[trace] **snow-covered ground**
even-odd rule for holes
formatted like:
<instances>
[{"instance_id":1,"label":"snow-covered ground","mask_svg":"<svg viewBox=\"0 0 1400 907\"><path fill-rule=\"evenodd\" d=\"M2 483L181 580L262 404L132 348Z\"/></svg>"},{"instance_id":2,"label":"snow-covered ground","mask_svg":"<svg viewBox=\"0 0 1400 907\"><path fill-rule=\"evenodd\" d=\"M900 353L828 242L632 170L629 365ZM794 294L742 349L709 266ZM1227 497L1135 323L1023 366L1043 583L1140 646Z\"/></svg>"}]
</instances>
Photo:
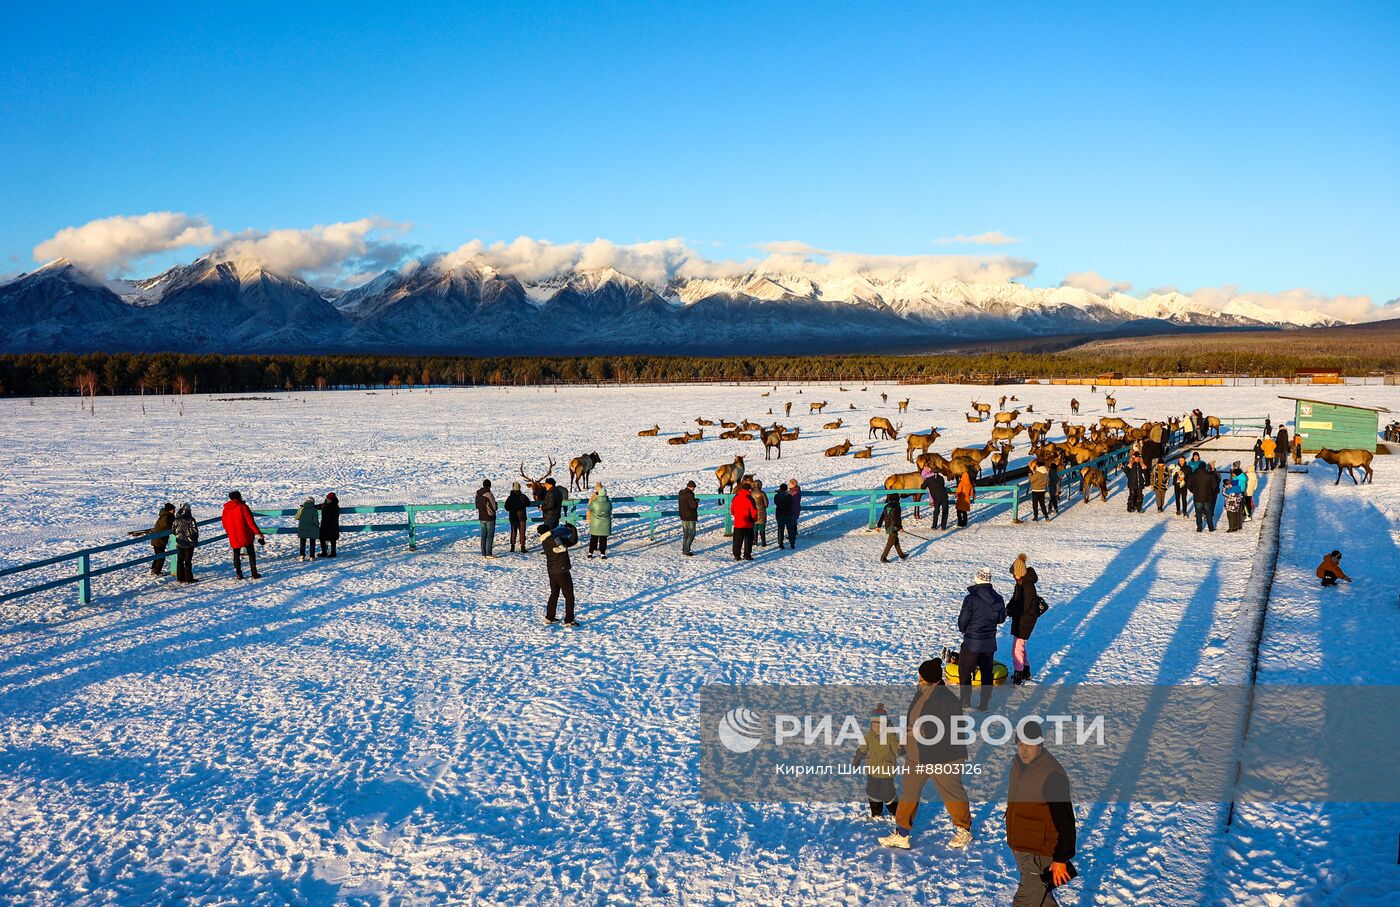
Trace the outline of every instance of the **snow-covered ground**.
<instances>
[{"instance_id":1,"label":"snow-covered ground","mask_svg":"<svg viewBox=\"0 0 1400 907\"><path fill-rule=\"evenodd\" d=\"M675 526L654 541L621 520L606 563L574 555L582 628L568 632L539 623L546 582L539 552L482 561L472 531L431 530L411 553L400 534L348 537L337 560L300 564L288 537L271 538L260 583L235 583L223 548L197 552L198 587L184 588L131 571L97 579L97 603L78 608L69 589L0 607L0 891L24 903L176 902L690 903L1006 903L1015 881L997 804L975 806L978 840L965 854L947 850L940 811L926 804L915 850L894 854L875 846L879 831L852 805L704 805L697 798L697 690L702 683L907 683L918 663L955 639L956 607L976 568L988 564L1005 592L1012 558L1026 551L1052 604L1030 644L1040 682L1230 683L1243 681L1248 665L1231 645L1261 523L1237 535L1202 534L1169 510L1128 515L1118 490L1108 503L1076 504L1051 523L1012 525L1004 508L988 508L964 531L913 526L909 562L879 565L880 541L855 514L804 519L801 547L735 564L716 525L708 526L694 559L679 558ZM484 476L502 493L518 470L596 450L611 493L671 493L741 452L766 485L794 475L808 488L871 488L905 465L903 440L877 443L872 461L824 458L821 451L848 436L862 444L870 415L945 432L937 448L982 443L988 427L965 422L971 396L988 402L1013 391L1045 416L1066 417L1071 395L1084 402L1082 421L1105 414L1102 398L1082 388L856 387L801 388L706 387L297 394L251 401L147 399L98 399L96 416L79 415L76 400L0 400L6 433L0 440L0 567L147 525L162 500L189 500L207 518L232 487L260 508L286 507L333 489L348 504L468 501ZM1080 877L1065 904L1338 903L1389 903L1393 846L1393 809L1244 807L1227 839L1220 806L1081 804ZM1373 681L1395 633L1360 613L1341 623L1317 620L1322 600L1306 579L1318 552L1339 542L1359 580L1337 596L1365 614L1395 609L1395 526L1400 488L1382 458L1374 487L1336 489L1314 476L1290 475L1278 586L1297 595L1271 607L1260 676L1267 682L1300 682L1319 641L1344 649L1327 667L1339 681ZM1280 418L1292 408L1269 388L1122 389L1119 413L1134 422L1199 408L1223 416ZM679 447L663 442L697 417L766 420L789 399L804 436L766 464L759 444L712 440ZM1322 396L1400 407L1396 388L1342 388ZM809 401L831 400L825 415L807 415ZM839 416L855 430L820 431ZM663 439L635 437L656 421Z\"/></svg>"}]
</instances>

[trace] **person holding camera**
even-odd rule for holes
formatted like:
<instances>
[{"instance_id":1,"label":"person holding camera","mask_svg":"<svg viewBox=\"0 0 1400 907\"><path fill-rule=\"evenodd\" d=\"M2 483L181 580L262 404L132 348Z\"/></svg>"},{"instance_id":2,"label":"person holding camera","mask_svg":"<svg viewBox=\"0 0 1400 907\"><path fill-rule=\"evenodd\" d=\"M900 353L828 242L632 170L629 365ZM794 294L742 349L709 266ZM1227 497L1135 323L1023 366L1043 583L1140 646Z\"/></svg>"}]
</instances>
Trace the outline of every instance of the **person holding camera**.
<instances>
[{"instance_id":1,"label":"person holding camera","mask_svg":"<svg viewBox=\"0 0 1400 907\"><path fill-rule=\"evenodd\" d=\"M1075 854L1076 828L1069 780L1061 764L1044 746L1043 730L1039 722L1028 719L1018 727L1017 753L1012 757L1005 821L1007 840L1020 873L1019 884L1012 901L1013 907L1057 907L1053 889L1065 884L1077 874L1071 862Z\"/></svg>"}]
</instances>

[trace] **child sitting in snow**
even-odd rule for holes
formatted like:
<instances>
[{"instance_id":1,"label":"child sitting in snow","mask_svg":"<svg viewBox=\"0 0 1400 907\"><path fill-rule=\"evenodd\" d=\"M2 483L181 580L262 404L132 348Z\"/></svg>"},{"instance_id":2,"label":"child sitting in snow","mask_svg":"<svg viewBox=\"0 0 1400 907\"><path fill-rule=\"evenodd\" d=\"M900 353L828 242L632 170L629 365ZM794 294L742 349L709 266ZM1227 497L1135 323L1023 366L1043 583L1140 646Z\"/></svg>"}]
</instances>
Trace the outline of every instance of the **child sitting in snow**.
<instances>
[{"instance_id":1,"label":"child sitting in snow","mask_svg":"<svg viewBox=\"0 0 1400 907\"><path fill-rule=\"evenodd\" d=\"M873 709L870 727L864 734L864 741L858 748L852 759L852 765L858 767L864 762L867 766L867 779L866 788L871 818L881 817L886 811L893 818L896 808L897 794L894 781L900 752L903 748L899 743L897 731L886 724L887 711L881 702Z\"/></svg>"}]
</instances>

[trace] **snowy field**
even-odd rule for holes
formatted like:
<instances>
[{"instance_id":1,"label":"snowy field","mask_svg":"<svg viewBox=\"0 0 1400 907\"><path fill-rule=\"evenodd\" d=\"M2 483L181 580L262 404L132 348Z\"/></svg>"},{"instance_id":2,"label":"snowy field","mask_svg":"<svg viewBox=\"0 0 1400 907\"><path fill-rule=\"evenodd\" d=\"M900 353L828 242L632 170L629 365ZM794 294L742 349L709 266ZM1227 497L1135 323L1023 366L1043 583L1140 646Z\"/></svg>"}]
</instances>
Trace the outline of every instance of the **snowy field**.
<instances>
[{"instance_id":1,"label":"snowy field","mask_svg":"<svg viewBox=\"0 0 1400 907\"><path fill-rule=\"evenodd\" d=\"M22 903L137 903L828 904L1007 904L1016 879L997 803L973 806L977 840L965 853L946 850L947 822L926 798L912 852L885 852L862 805L704 805L697 800L697 690L702 683L909 683L919 662L956 640L955 617L965 587L984 564L1009 595L1009 563L1026 551L1051 605L1029 645L1039 682L1240 683L1249 666L1236 634L1262 519L1233 534L1203 534L1171 511L1126 514L1120 481L1109 503L1075 504L1050 523L1013 525L1004 506L975 511L971 528L938 533L910 519L909 562L879 565L880 537L856 514L805 518L799 548L735 564L716 523L705 526L694 559L679 558L677 526L652 541L621 520L606 563L574 555L581 629L542 626L545 575L539 551L483 562L473 531L431 530L410 553L401 534L347 537L338 560L299 564L291 537L270 537L260 583L236 583L224 547L198 551L195 588L129 571L97 579L95 604L79 608L69 588L0 607L0 899ZM95 416L80 415L76 400L1 400L0 567L148 526L161 502L191 500L197 517L214 517L228 489L239 488L255 508L281 508L335 490L344 505L469 501L483 476L503 495L518 470L596 450L603 460L594 476L614 494L674 493L691 477L710 492L712 469L740 452L767 487L795 475L806 489L875 487L905 465L905 440L877 443L871 461L821 456L847 436L862 445L871 415L946 432L935 448L981 444L988 427L965 422L969 401L1014 392L1058 423L1078 395L1084 422L1107 413L1088 388L802 387L703 387L294 394L234 403L211 399L98 399ZM1394 860L1397 808L1243 806L1228 835L1220 806L1079 804L1081 878L1061 897L1064 904L1391 904L1400 885ZM1400 476L1380 457L1374 486L1334 488L1323 467L1290 476L1282 500L1266 476L1259 499L1285 507L1279 571L1260 658L1260 681L1397 683ZM1273 388L1120 388L1119 414L1134 422L1198 409L1220 416L1283 418L1292 408ZM804 435L767 464L759 444L713 440L677 447L664 442L699 416L769 422L769 406ZM1342 546L1356 585L1321 594L1310 575L1320 553ZM1400 388L1324 388L1319 397L1400 408ZM854 423L851 432L819 430L838 416ZM825 415L807 415L809 401L831 400ZM663 439L635 437L659 422Z\"/></svg>"}]
</instances>

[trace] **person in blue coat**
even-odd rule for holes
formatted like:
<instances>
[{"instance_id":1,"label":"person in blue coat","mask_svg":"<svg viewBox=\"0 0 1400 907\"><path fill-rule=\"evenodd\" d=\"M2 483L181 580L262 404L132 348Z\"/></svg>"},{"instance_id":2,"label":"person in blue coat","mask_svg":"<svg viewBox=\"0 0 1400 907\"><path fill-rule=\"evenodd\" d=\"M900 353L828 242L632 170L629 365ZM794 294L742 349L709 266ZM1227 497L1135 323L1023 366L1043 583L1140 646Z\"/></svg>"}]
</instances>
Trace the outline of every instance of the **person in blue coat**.
<instances>
[{"instance_id":1,"label":"person in blue coat","mask_svg":"<svg viewBox=\"0 0 1400 907\"><path fill-rule=\"evenodd\" d=\"M957 660L962 703L965 708L970 701L973 677L980 672L981 686L977 711L987 711L994 683L993 668L999 626L1007 620L1007 607L1004 599L991 585L991 568L983 567L978 572L964 599L958 621L958 627L964 636Z\"/></svg>"}]
</instances>

